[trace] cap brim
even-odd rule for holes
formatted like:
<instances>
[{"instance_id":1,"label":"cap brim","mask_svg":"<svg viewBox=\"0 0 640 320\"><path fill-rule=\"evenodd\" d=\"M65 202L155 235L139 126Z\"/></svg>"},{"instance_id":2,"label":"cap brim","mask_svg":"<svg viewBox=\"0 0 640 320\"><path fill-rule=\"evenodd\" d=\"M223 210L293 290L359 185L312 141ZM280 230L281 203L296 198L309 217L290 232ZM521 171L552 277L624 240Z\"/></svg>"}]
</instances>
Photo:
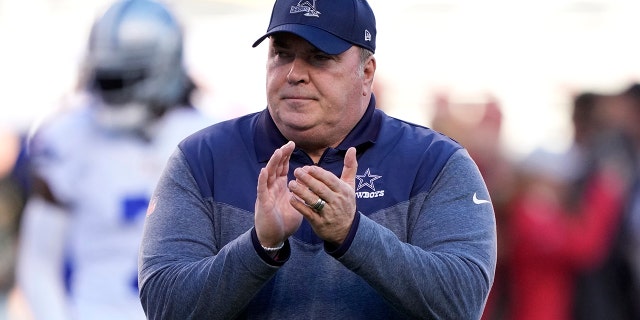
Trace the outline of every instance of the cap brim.
<instances>
[{"instance_id":1,"label":"cap brim","mask_svg":"<svg viewBox=\"0 0 640 320\"><path fill-rule=\"evenodd\" d=\"M255 42L251 47L256 47L265 39L275 33L282 32L288 32L296 35L304 39L323 52L334 55L339 54L349 49L352 45L352 44L326 31L312 26L297 24L285 24L273 28Z\"/></svg>"}]
</instances>

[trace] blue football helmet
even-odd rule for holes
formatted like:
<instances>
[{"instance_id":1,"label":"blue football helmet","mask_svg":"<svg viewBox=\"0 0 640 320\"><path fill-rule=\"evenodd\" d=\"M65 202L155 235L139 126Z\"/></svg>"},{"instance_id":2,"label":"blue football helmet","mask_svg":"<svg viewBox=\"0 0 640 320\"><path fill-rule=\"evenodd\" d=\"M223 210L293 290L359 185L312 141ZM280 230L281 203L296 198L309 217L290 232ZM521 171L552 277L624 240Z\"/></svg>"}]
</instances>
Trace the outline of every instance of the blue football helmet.
<instances>
[{"instance_id":1,"label":"blue football helmet","mask_svg":"<svg viewBox=\"0 0 640 320\"><path fill-rule=\"evenodd\" d=\"M160 2L149 0L120 0L111 5L94 23L90 34L84 68L87 89L102 101L101 106L107 114L107 121L114 125L129 128L143 125L157 114L182 102L190 89L190 82L183 64L183 34L181 26L171 11ZM109 112L115 113L115 117L110 117Z\"/></svg>"}]
</instances>

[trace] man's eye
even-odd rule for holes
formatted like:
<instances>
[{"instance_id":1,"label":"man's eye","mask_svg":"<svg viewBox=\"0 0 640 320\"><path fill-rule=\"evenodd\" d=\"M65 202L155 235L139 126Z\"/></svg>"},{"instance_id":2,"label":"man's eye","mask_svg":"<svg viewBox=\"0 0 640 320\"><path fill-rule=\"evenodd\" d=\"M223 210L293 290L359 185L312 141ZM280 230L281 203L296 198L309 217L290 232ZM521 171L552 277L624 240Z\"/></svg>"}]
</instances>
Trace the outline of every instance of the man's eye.
<instances>
[{"instance_id":1,"label":"man's eye","mask_svg":"<svg viewBox=\"0 0 640 320\"><path fill-rule=\"evenodd\" d=\"M274 56L285 58L290 56L291 55L287 52L279 50L274 50L273 55L274 53Z\"/></svg>"}]
</instances>

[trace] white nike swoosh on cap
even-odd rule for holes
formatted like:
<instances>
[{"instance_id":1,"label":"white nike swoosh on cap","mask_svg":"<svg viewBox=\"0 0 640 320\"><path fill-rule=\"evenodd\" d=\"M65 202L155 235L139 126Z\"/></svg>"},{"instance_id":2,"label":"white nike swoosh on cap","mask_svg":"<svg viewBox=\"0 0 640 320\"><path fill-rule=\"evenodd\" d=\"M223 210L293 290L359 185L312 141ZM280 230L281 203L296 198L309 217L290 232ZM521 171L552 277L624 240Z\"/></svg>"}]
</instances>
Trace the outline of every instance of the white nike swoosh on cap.
<instances>
[{"instance_id":1,"label":"white nike swoosh on cap","mask_svg":"<svg viewBox=\"0 0 640 320\"><path fill-rule=\"evenodd\" d=\"M488 200L478 199L477 197L477 193L474 193L473 197L473 201L476 205L477 204L492 203Z\"/></svg>"}]
</instances>

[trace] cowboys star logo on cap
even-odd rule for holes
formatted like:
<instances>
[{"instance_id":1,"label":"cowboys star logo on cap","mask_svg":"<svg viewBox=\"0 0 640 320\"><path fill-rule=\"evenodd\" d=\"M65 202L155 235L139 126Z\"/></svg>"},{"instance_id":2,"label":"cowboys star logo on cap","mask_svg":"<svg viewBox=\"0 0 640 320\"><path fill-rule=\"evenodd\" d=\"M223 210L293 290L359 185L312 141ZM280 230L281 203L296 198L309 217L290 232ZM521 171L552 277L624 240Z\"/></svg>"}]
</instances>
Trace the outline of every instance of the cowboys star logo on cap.
<instances>
[{"instance_id":1,"label":"cowboys star logo on cap","mask_svg":"<svg viewBox=\"0 0 640 320\"><path fill-rule=\"evenodd\" d=\"M253 48L265 39L277 33L285 32L294 34L304 39L323 52L332 55L339 55L355 45L375 53L376 41L376 23L373 11L366 0L276 0L273 9L267 32L253 43Z\"/></svg>"},{"instance_id":2,"label":"cowboys star logo on cap","mask_svg":"<svg viewBox=\"0 0 640 320\"><path fill-rule=\"evenodd\" d=\"M315 0L311 0L314 2L311 2L307 0L300 0L296 6L291 6L290 13L294 13L307 12L303 15L313 17L319 17L320 13L320 12L316 10Z\"/></svg>"}]
</instances>

